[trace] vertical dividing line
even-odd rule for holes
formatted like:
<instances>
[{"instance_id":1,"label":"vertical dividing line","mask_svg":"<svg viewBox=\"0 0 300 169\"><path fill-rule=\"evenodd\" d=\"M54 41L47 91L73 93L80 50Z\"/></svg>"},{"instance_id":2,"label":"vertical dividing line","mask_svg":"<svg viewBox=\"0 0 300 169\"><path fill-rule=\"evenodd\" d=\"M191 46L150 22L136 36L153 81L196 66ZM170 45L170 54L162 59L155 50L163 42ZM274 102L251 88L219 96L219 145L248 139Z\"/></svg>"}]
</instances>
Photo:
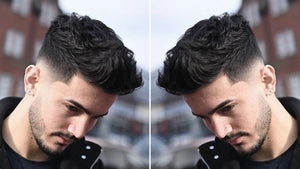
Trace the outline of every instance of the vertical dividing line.
<instances>
[{"instance_id":1,"label":"vertical dividing line","mask_svg":"<svg viewBox=\"0 0 300 169\"><path fill-rule=\"evenodd\" d=\"M148 107L149 111L149 127L148 125L149 129L149 169L151 169L151 70L152 72L151 67L151 0L148 0L149 4L147 5L149 5L149 9L148 13L149 17L148 16L149 22L148 20L149 25L148 30L149 28L148 36L149 34L149 39L148 43L150 44L148 44L149 50L148 60L149 62L149 109Z\"/></svg>"}]
</instances>

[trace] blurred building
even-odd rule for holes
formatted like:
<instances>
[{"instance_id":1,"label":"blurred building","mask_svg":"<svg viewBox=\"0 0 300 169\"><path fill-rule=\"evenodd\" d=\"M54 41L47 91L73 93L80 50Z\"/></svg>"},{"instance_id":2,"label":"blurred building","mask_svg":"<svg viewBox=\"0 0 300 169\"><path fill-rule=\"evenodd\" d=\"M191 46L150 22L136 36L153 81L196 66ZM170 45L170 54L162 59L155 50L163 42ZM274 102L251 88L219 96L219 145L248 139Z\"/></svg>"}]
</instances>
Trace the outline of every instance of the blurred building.
<instances>
[{"instance_id":1,"label":"blurred building","mask_svg":"<svg viewBox=\"0 0 300 169\"><path fill-rule=\"evenodd\" d=\"M158 73L157 71L153 71L151 78L152 78L151 83L151 109L152 122L151 120L152 128L152 135L156 135L164 139L167 144L174 144L183 143L185 139L189 139L192 137L201 137L210 134L207 130L203 125L202 120L193 116L190 109L187 105L182 98L182 96L178 96L167 93L166 91L160 88L156 85Z\"/></svg>"},{"instance_id":2,"label":"blurred building","mask_svg":"<svg viewBox=\"0 0 300 169\"><path fill-rule=\"evenodd\" d=\"M184 101L181 96L176 96L168 93L156 85L158 73L158 71L153 71L151 77L151 132L151 138L153 141L151 148L152 153L152 168L159 169L185 169L194 168L195 165L200 156L197 150L198 146L205 142L209 139L213 139L212 135L204 125L201 119L193 116L190 109Z\"/></svg>"},{"instance_id":3,"label":"blurred building","mask_svg":"<svg viewBox=\"0 0 300 169\"><path fill-rule=\"evenodd\" d=\"M51 21L60 11L56 0L0 0L0 90L0 98L13 95L20 96L24 96L23 77L25 67L33 62L41 45L44 35Z\"/></svg>"},{"instance_id":4,"label":"blurred building","mask_svg":"<svg viewBox=\"0 0 300 169\"><path fill-rule=\"evenodd\" d=\"M88 134L88 139L98 143L102 146L103 150L101 157L107 169L144 169L148 168L149 162L148 160L149 156L149 77L148 72L142 72L143 76L144 86L138 89L131 94L118 97L117 101L112 105L107 116L102 119L99 119L96 125Z\"/></svg>"},{"instance_id":5,"label":"blurred building","mask_svg":"<svg viewBox=\"0 0 300 169\"><path fill-rule=\"evenodd\" d=\"M111 107L109 110L109 114L99 121L94 128L90 133L90 135L111 140L110 142L116 142L116 144L124 145L133 144L143 137L149 135L149 124L148 120L149 114L149 98L148 77L148 73L143 71L143 76L144 86L138 89L130 95L119 96L115 103Z\"/></svg>"},{"instance_id":6,"label":"blurred building","mask_svg":"<svg viewBox=\"0 0 300 169\"><path fill-rule=\"evenodd\" d=\"M259 46L267 63L275 67L277 77L276 96L292 96L300 98L300 24L299 20L300 10L300 0L244 0L241 8L239 12L248 19L256 35Z\"/></svg>"}]
</instances>

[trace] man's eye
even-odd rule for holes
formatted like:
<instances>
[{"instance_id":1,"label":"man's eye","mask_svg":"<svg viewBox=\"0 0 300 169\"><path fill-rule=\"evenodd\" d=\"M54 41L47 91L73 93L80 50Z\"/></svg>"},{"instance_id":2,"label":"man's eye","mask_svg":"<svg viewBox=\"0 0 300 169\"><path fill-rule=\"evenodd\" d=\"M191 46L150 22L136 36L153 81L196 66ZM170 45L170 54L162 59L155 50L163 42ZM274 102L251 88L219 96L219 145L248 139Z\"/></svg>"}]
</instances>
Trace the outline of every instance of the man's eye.
<instances>
[{"instance_id":1,"label":"man's eye","mask_svg":"<svg viewBox=\"0 0 300 169\"><path fill-rule=\"evenodd\" d=\"M220 110L223 112L231 111L233 109L234 105L228 105L224 107Z\"/></svg>"},{"instance_id":2,"label":"man's eye","mask_svg":"<svg viewBox=\"0 0 300 169\"><path fill-rule=\"evenodd\" d=\"M195 117L199 118L203 120L208 118L207 117L201 116L197 116Z\"/></svg>"},{"instance_id":3,"label":"man's eye","mask_svg":"<svg viewBox=\"0 0 300 169\"><path fill-rule=\"evenodd\" d=\"M72 105L66 105L69 110L72 111L76 112L80 110L76 107Z\"/></svg>"},{"instance_id":4,"label":"man's eye","mask_svg":"<svg viewBox=\"0 0 300 169\"><path fill-rule=\"evenodd\" d=\"M97 120L100 118L103 118L105 116L95 116L94 119Z\"/></svg>"}]
</instances>

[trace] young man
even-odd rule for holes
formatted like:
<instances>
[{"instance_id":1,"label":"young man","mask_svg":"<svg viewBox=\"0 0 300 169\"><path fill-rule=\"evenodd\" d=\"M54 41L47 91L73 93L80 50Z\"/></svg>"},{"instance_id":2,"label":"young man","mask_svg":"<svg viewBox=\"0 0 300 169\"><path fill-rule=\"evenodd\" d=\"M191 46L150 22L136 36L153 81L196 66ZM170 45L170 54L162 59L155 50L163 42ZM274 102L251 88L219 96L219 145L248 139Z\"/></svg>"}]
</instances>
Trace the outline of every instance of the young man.
<instances>
[{"instance_id":1,"label":"young man","mask_svg":"<svg viewBox=\"0 0 300 169\"><path fill-rule=\"evenodd\" d=\"M84 140L84 136L95 124L98 118L106 115L109 108L119 95L131 93L136 88L142 85L141 75L136 68L136 63L133 57L133 52L126 48L113 30L109 28L100 21L91 19L87 16L81 17L75 14L70 15L60 14L52 23L45 37L35 65L31 65L26 68L24 77L25 89L25 98L6 98L0 101L0 123L2 128L0 142L0 168L5 169L70 169L97 169L102 167L99 155L101 150L100 146Z\"/></svg>"},{"instance_id":2,"label":"young man","mask_svg":"<svg viewBox=\"0 0 300 169\"><path fill-rule=\"evenodd\" d=\"M274 93L276 81L275 71L273 67L264 63L254 35L246 20L242 16L225 14L220 17L215 16L199 22L194 26L186 31L175 47L168 51L163 71L159 73L158 84L169 92L175 94L181 94L195 116L202 118L205 124L216 136L215 141L203 144L199 148L201 158L197 164L197 168L204 169L280 169L300 169L300 141L298 134L300 123L300 101L294 98L283 98L277 99Z\"/></svg>"}]
</instances>

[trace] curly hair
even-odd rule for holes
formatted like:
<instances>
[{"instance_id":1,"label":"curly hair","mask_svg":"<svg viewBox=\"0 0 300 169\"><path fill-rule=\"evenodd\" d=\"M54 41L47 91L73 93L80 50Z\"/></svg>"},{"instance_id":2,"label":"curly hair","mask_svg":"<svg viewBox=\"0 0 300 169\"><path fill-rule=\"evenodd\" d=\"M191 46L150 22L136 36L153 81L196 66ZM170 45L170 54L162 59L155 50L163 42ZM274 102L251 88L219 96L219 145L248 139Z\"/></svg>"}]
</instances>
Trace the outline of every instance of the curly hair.
<instances>
[{"instance_id":1,"label":"curly hair","mask_svg":"<svg viewBox=\"0 0 300 169\"><path fill-rule=\"evenodd\" d=\"M203 86L212 83L220 73L224 73L233 82L240 80L255 60L262 60L262 55L257 44L255 36L248 23L241 15L234 15L230 16L227 12L221 16L213 16L208 19L200 21L192 27L188 29L173 48L167 52L163 70L159 72L157 84L168 92L177 95L190 93Z\"/></svg>"},{"instance_id":2,"label":"curly hair","mask_svg":"<svg viewBox=\"0 0 300 169\"><path fill-rule=\"evenodd\" d=\"M60 14L52 22L45 36L41 49L38 54L37 61L42 60L48 64L58 78L66 82L70 80L75 74L80 73L84 78L88 82L103 89L109 93L122 95L130 93L143 84L141 72L137 72L136 63L134 59L134 53L124 46L122 42L112 29L108 27L99 20L92 19L87 16L80 16L73 12L70 16L65 14Z\"/></svg>"}]
</instances>

